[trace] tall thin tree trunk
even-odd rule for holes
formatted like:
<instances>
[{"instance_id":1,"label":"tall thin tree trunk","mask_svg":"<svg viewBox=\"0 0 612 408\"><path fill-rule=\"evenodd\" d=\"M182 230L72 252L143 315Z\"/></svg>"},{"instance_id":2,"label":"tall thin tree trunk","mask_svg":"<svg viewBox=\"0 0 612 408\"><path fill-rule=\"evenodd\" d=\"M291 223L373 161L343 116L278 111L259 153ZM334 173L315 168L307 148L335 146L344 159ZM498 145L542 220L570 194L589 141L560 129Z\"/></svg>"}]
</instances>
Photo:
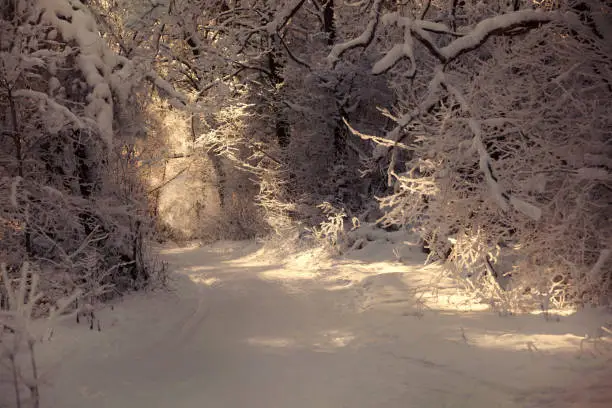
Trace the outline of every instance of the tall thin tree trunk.
<instances>
[{"instance_id":1,"label":"tall thin tree trunk","mask_svg":"<svg viewBox=\"0 0 612 408\"><path fill-rule=\"evenodd\" d=\"M336 30L334 18L334 0L327 0L323 12L323 30L327 35L327 45L333 45L335 41L336 37Z\"/></svg>"},{"instance_id":2,"label":"tall thin tree trunk","mask_svg":"<svg viewBox=\"0 0 612 408\"><path fill-rule=\"evenodd\" d=\"M19 131L17 109L10 84L7 84L7 90L12 126L12 139L16 149L17 171L19 177L23 178L25 173L24 168L24 161L22 139ZM27 205L26 208L24 234L24 242L27 254L32 254L32 242L27 209Z\"/></svg>"},{"instance_id":3,"label":"tall thin tree trunk","mask_svg":"<svg viewBox=\"0 0 612 408\"><path fill-rule=\"evenodd\" d=\"M271 50L268 54L268 67L270 74L270 80L275 87L283 83L283 79L279 73L281 67L275 59L274 52L278 49L277 42L272 35L270 39ZM275 121L275 132L278 143L281 148L287 147L290 142L290 137L289 124L282 113L283 112L276 112Z\"/></svg>"}]
</instances>

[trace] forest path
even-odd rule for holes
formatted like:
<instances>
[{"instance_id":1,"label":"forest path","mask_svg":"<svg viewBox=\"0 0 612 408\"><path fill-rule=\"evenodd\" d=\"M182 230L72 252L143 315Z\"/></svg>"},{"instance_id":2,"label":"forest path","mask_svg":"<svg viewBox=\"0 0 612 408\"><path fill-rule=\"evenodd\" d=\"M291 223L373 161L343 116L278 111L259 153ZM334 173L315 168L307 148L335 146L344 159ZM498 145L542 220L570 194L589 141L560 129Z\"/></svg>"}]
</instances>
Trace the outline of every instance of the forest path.
<instances>
[{"instance_id":1,"label":"forest path","mask_svg":"<svg viewBox=\"0 0 612 408\"><path fill-rule=\"evenodd\" d=\"M501 317L487 310L462 310L461 298L452 286L438 282L440 288L435 294L427 290L436 267L422 267L422 256L415 250L407 255L415 264L384 263L386 246L367 248L359 255L337 260L319 261L316 251L305 252L276 263L254 244L225 242L203 247L196 246L163 248L160 253L174 271L170 286L173 291L133 295L99 313L103 331L91 331L72 322L64 322L55 331L54 338L39 347L41 367L47 374L48 386L43 389L43 408L201 408L262 408L549 407L610 407L612 400L610 365L601 354L607 347L606 339L582 342L585 334L594 333L610 317L595 311L546 320L543 316Z\"/></svg>"}]
</instances>

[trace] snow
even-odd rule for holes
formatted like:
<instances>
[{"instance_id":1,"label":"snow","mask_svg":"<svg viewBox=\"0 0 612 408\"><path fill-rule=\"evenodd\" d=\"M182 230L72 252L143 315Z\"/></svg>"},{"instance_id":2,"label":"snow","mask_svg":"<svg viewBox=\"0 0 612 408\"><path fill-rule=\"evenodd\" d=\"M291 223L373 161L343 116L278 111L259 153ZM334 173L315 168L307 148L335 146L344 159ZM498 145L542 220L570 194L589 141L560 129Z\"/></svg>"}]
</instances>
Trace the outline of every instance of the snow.
<instances>
[{"instance_id":1,"label":"snow","mask_svg":"<svg viewBox=\"0 0 612 408\"><path fill-rule=\"evenodd\" d=\"M444 79L444 73L441 67L436 67L434 76L428 85L427 93L422 103L420 103L418 107L410 112L404 114L398 118L396 122L397 124L391 131L387 132L387 139L395 142L401 138L401 133L405 127L421 114L428 111L431 107L437 103L439 99L439 91ZM373 154L374 159L378 160L384 156L389 151L388 147L379 148L378 145Z\"/></svg>"},{"instance_id":2,"label":"snow","mask_svg":"<svg viewBox=\"0 0 612 408\"><path fill-rule=\"evenodd\" d=\"M479 122L473 118L469 120L469 125L474 135L473 140L474 146L479 155L479 166L480 170L484 175L490 191L494 199L500 207L505 211L508 209L508 203L503 196L503 190L493 175L491 165L491 160L482 141L482 130Z\"/></svg>"},{"instance_id":3,"label":"snow","mask_svg":"<svg viewBox=\"0 0 612 408\"><path fill-rule=\"evenodd\" d=\"M509 196L509 200L513 207L520 212L535 221L540 221L542 214L542 210L538 207L525 201L518 198L510 194Z\"/></svg>"},{"instance_id":4,"label":"snow","mask_svg":"<svg viewBox=\"0 0 612 408\"><path fill-rule=\"evenodd\" d=\"M386 71L392 67L401 59L405 56L405 49L404 44L396 44L391 50L386 53L384 57L375 63L372 69L372 73L376 75L382 73ZM414 65L412 65L411 69L414 69Z\"/></svg>"},{"instance_id":5,"label":"snow","mask_svg":"<svg viewBox=\"0 0 612 408\"><path fill-rule=\"evenodd\" d=\"M297 11L301 7L305 0L295 0L288 5L284 5L282 9L275 12L275 18L265 26L265 30L267 31L269 35L273 35L277 33L286 25L289 20Z\"/></svg>"},{"instance_id":6,"label":"snow","mask_svg":"<svg viewBox=\"0 0 612 408\"><path fill-rule=\"evenodd\" d=\"M378 23L378 14L382 4L382 0L375 0L372 6L368 23L362 34L351 40L341 43L335 44L327 57L328 62L333 65L337 62L343 53L352 48L359 46L366 46L372 39Z\"/></svg>"},{"instance_id":7,"label":"snow","mask_svg":"<svg viewBox=\"0 0 612 408\"><path fill-rule=\"evenodd\" d=\"M413 32L422 41L426 42L431 49L437 50L434 40L427 31L431 31L439 33L446 33L450 32L444 24L434 23L400 16L398 12L385 14L382 19L383 24L388 25L394 24L404 29L404 40L403 44L397 44L380 60L375 64L372 70L372 74L379 74L384 72L393 67L401 58L406 57L410 60L411 66L405 75L412 78L416 72L416 59L414 53L414 45Z\"/></svg>"},{"instance_id":8,"label":"snow","mask_svg":"<svg viewBox=\"0 0 612 408\"><path fill-rule=\"evenodd\" d=\"M66 122L72 123L75 128L84 128L85 124L69 109L63 105L60 104L48 95L45 93L27 89L20 89L13 92L15 97L20 97L38 100L48 108L53 111L53 115L49 115L49 120L54 120L59 121L63 119L56 129L56 131L62 128Z\"/></svg>"},{"instance_id":9,"label":"snow","mask_svg":"<svg viewBox=\"0 0 612 408\"><path fill-rule=\"evenodd\" d=\"M78 2L73 3L65 0L39 0L39 5L44 11L42 15L44 21L57 29L61 34L64 40L69 41L73 40L78 44L80 52L77 58L78 65L88 84L93 91L89 96L88 105L85 112L96 121L102 138L110 147L113 142L113 102L110 86L112 69L118 62L118 58L106 45L98 33L94 17ZM56 34L51 34L54 39Z\"/></svg>"},{"instance_id":10,"label":"snow","mask_svg":"<svg viewBox=\"0 0 612 408\"><path fill-rule=\"evenodd\" d=\"M157 75L157 73L153 71L149 71L146 76L156 87L165 93L168 97L171 104L177 109L184 109L187 104L188 100L186 96L182 94L175 90L173 86L167 81Z\"/></svg>"},{"instance_id":11,"label":"snow","mask_svg":"<svg viewBox=\"0 0 612 408\"><path fill-rule=\"evenodd\" d=\"M364 248L338 258L325 257L322 251L313 249L292 253L271 250L251 242L223 242L212 245L164 246L158 251L174 271L170 291L135 294L99 312L103 331L92 331L69 320L59 323L50 339L38 347L39 366L48 384L42 390L43 407L147 407L304 408L373 407L610 407L612 390L605 386L611 375L609 338L603 337L612 316L597 309L574 313L501 317L469 299L453 283L441 278L437 264L423 266L424 257L415 238L399 232L391 234L367 234Z\"/></svg>"},{"instance_id":12,"label":"snow","mask_svg":"<svg viewBox=\"0 0 612 408\"><path fill-rule=\"evenodd\" d=\"M498 30L507 29L517 25L533 22L548 22L555 19L559 19L563 16L558 12L544 12L540 10L522 10L488 18L480 22L466 35L455 40L440 50L441 54L447 59L451 59L466 51L471 50L489 37L493 33Z\"/></svg>"},{"instance_id":13,"label":"snow","mask_svg":"<svg viewBox=\"0 0 612 408\"><path fill-rule=\"evenodd\" d=\"M612 249L604 249L600 254L597 261L590 271L589 274L594 283L598 281L598 276L602 276L601 271L605 264L612 254Z\"/></svg>"},{"instance_id":14,"label":"snow","mask_svg":"<svg viewBox=\"0 0 612 408\"><path fill-rule=\"evenodd\" d=\"M397 44L380 60L373 66L372 71L373 74L380 74L388 70L396 64L401 59L405 57L409 59L411 64L410 68L406 74L409 77L413 77L416 72L416 62L413 51L414 44L409 27L405 29L404 44Z\"/></svg>"},{"instance_id":15,"label":"snow","mask_svg":"<svg viewBox=\"0 0 612 408\"><path fill-rule=\"evenodd\" d=\"M10 197L10 201L13 206L13 207L17 208L19 206L18 197L18 188L19 184L23 181L23 178L19 176L13 178L13 180L11 184Z\"/></svg>"},{"instance_id":16,"label":"snow","mask_svg":"<svg viewBox=\"0 0 612 408\"><path fill-rule=\"evenodd\" d=\"M589 168L585 167L577 170L576 172L579 179L588 180L612 181L612 174L604 168Z\"/></svg>"}]
</instances>

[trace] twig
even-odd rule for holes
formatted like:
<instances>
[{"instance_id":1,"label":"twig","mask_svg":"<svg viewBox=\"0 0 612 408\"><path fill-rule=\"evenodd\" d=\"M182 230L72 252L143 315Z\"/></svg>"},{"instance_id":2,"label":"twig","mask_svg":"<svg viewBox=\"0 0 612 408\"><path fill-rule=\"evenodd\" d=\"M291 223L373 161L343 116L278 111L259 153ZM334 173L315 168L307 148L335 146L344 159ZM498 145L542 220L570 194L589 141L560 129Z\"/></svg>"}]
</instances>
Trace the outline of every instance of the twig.
<instances>
[{"instance_id":1,"label":"twig","mask_svg":"<svg viewBox=\"0 0 612 408\"><path fill-rule=\"evenodd\" d=\"M171 182L173 181L189 169L189 166L188 166L177 173L176 175L164 182L160 185L148 191L147 194L151 194L161 189Z\"/></svg>"},{"instance_id":2,"label":"twig","mask_svg":"<svg viewBox=\"0 0 612 408\"><path fill-rule=\"evenodd\" d=\"M403 148L407 150L412 150L411 147L400 142L395 141L381 137L377 136L369 135L362 133L353 128L348 122L346 118L341 118L350 131L355 135L365 140L371 140L378 144L389 147L399 147Z\"/></svg>"}]
</instances>

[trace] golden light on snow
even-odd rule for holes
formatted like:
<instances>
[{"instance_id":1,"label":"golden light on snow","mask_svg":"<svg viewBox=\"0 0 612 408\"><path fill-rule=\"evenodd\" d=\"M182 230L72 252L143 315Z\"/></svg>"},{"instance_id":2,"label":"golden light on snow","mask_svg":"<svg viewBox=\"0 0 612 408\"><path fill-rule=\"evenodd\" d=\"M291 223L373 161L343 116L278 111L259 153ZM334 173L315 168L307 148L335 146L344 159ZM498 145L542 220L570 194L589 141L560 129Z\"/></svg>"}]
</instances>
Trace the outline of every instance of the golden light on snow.
<instances>
[{"instance_id":1,"label":"golden light on snow","mask_svg":"<svg viewBox=\"0 0 612 408\"><path fill-rule=\"evenodd\" d=\"M321 343L315 343L315 347L316 346L323 348L329 348L330 346L333 348L340 348L348 346L352 342L357 338L351 333L346 331L332 330L329 331L325 331L321 333L326 340Z\"/></svg>"},{"instance_id":2,"label":"golden light on snow","mask_svg":"<svg viewBox=\"0 0 612 408\"><path fill-rule=\"evenodd\" d=\"M193 282L198 284L202 284L206 286L213 286L220 283L222 281L219 279L214 277L210 277L195 275L189 275L189 279Z\"/></svg>"},{"instance_id":3,"label":"golden light on snow","mask_svg":"<svg viewBox=\"0 0 612 408\"><path fill-rule=\"evenodd\" d=\"M262 347L277 348L287 348L295 346L296 342L291 339L279 337L254 337L247 340L250 345Z\"/></svg>"},{"instance_id":4,"label":"golden light on snow","mask_svg":"<svg viewBox=\"0 0 612 408\"><path fill-rule=\"evenodd\" d=\"M580 345L584 338L574 334L561 334L557 335L549 334L541 334L533 335L514 333L479 333L478 332L464 333L467 343L481 348L520 351L524 351L536 353L543 352L576 352L580 349Z\"/></svg>"},{"instance_id":5,"label":"golden light on snow","mask_svg":"<svg viewBox=\"0 0 612 408\"><path fill-rule=\"evenodd\" d=\"M355 341L356 337L354 334L348 331L332 329L319 332L313 335L299 335L294 338L284 337L254 337L248 338L246 342L252 346L271 349L301 349L310 350L316 352L332 352L337 349L343 348L348 346Z\"/></svg>"},{"instance_id":6,"label":"golden light on snow","mask_svg":"<svg viewBox=\"0 0 612 408\"><path fill-rule=\"evenodd\" d=\"M187 246L181 247L167 248L162 248L159 252L160 255L173 255L186 253L195 250L199 248L199 245L198 245L194 243Z\"/></svg>"},{"instance_id":7,"label":"golden light on snow","mask_svg":"<svg viewBox=\"0 0 612 408\"><path fill-rule=\"evenodd\" d=\"M267 280L279 280L283 281L300 280L309 280L317 278L318 274L316 272L305 270L290 270L282 268L280 269L275 269L261 272L257 275L262 279Z\"/></svg>"},{"instance_id":8,"label":"golden light on snow","mask_svg":"<svg viewBox=\"0 0 612 408\"><path fill-rule=\"evenodd\" d=\"M531 311L530 314L535 315L556 316L569 316L573 315L577 313L577 309L567 308L569 309L550 309L546 311L539 310Z\"/></svg>"},{"instance_id":9,"label":"golden light on snow","mask_svg":"<svg viewBox=\"0 0 612 408\"><path fill-rule=\"evenodd\" d=\"M193 272L197 272L212 271L217 269L211 266L192 266L194 267L189 267L185 269L186 271Z\"/></svg>"},{"instance_id":10,"label":"golden light on snow","mask_svg":"<svg viewBox=\"0 0 612 408\"><path fill-rule=\"evenodd\" d=\"M490 306L488 304L480 303L473 303L472 299L468 296L463 294L437 294L432 291L426 291L421 298L428 305L428 309L446 312L482 312L490 310Z\"/></svg>"}]
</instances>

